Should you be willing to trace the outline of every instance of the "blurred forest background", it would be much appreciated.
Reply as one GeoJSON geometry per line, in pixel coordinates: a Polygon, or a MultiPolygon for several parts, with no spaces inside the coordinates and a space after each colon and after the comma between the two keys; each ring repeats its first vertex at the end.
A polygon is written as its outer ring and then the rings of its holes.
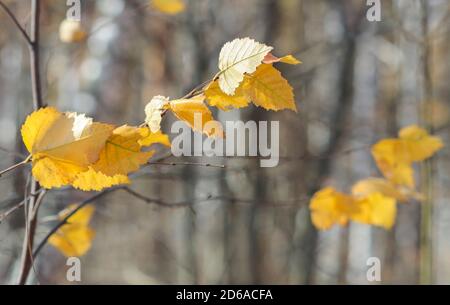
{"type": "MultiPolygon", "coordinates": [[[[219,50],[224,43],[238,37],[250,37],[275,47],[275,55],[293,54],[304,63],[294,67],[281,67],[283,74],[294,87],[299,114],[285,110],[277,113],[254,107],[215,114],[221,120],[280,120],[280,164],[275,168],[259,168],[259,158],[241,157],[167,159],[176,162],[185,161],[225,164],[226,168],[156,165],[150,166],[136,174],[131,189],[158,202],[179,205],[172,208],[145,202],[123,191],[112,192],[97,200],[93,224],[96,234],[92,249],[82,258],[82,284],[112,283],[117,284],[366,284],[367,258],[374,256],[381,259],[383,284],[450,283],[450,259],[449,150],[445,147],[434,160],[434,169],[430,185],[433,189],[432,235],[425,241],[420,238],[424,226],[419,202],[400,204],[396,226],[390,231],[353,223],[346,227],[319,233],[311,224],[308,205],[311,195],[326,184],[346,192],[357,179],[378,174],[369,147],[381,138],[395,137],[400,128],[410,124],[425,126],[450,144],[450,86],[449,0],[382,0],[381,22],[368,22],[366,0],[189,0],[184,12],[172,17],[156,11],[143,0],[84,0],[81,14],[82,22],[89,34],[85,42],[64,45],[58,38],[58,29],[67,12],[65,1],[42,1],[41,21],[41,64],[45,102],[62,110],[84,112],[98,120],[118,124],[139,124],[144,120],[143,108],[153,95],[180,97],[216,73],[219,50]],[[423,246],[431,248],[432,275],[421,273],[420,254],[423,246]]],[[[0,12],[0,168],[5,168],[23,159],[25,151],[18,129],[32,110],[28,48],[22,37],[4,11],[0,12]]],[[[0,283],[13,283],[17,273],[24,229],[23,211],[19,210],[0,224],[0,283]]],[[[65,258],[48,244],[40,254],[31,273],[31,282],[67,284],[65,258]]],[[[51,228],[52,222],[44,218],[71,204],[93,195],[75,190],[50,190],[41,209],[36,240],[40,240],[51,228]]],[[[0,177],[0,211],[6,210],[22,199],[29,168],[0,177]]],[[[23,26],[29,24],[30,1],[5,0],[23,26]]]]}

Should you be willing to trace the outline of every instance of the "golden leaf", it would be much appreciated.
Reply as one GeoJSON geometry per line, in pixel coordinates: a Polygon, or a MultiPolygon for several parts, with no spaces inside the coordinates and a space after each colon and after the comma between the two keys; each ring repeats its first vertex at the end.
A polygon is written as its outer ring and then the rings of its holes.
{"type": "Polygon", "coordinates": [[[356,203],[358,207],[357,212],[352,213],[351,218],[353,220],[365,224],[380,226],[386,229],[391,229],[395,222],[396,214],[397,210],[396,206],[396,202],[394,198],[386,196],[380,193],[371,193],[371,194],[361,198],[356,199],[356,203]]]}
{"type": "Polygon", "coordinates": [[[205,96],[203,95],[198,95],[189,99],[183,99],[175,100],[170,102],[170,109],[175,115],[179,119],[183,121],[189,125],[192,129],[196,131],[205,133],[209,136],[223,136],[223,131],[220,124],[214,120],[211,112],[208,107],[204,104],[205,96]],[[207,124],[214,127],[214,128],[206,130],[207,124]]]}
{"type": "MultiPolygon", "coordinates": [[[[89,227],[89,223],[94,213],[95,209],[92,205],[88,205],[79,210],[67,220],[67,224],[65,224],[56,232],[49,237],[48,242],[57,249],[64,255],[67,257],[79,257],[85,254],[91,247],[93,239],[95,235],[95,231],[89,227]]],[[[65,219],[78,205],[72,205],[61,212],[58,216],[60,220],[65,219]]]]}
{"type": "Polygon", "coordinates": [[[322,230],[328,229],[335,225],[346,225],[350,218],[351,214],[355,213],[357,208],[352,197],[337,191],[333,188],[327,187],[315,193],[310,203],[312,221],[315,227],[322,230]]]}
{"type": "Polygon", "coordinates": [[[171,147],[171,145],[170,140],[168,135],[164,134],[160,131],[159,131],[155,133],[151,132],[150,129],[145,128],[141,130],[141,134],[143,137],[140,141],[139,139],[139,144],[142,146],[150,146],[154,144],[161,144],[167,147],[171,147]]]}
{"type": "Polygon", "coordinates": [[[70,184],[78,173],[88,169],[87,167],[98,160],[100,152],[103,148],[107,139],[111,134],[114,127],[108,124],[94,123],[83,115],[77,115],[73,113],[61,113],[53,108],[43,108],[29,115],[22,128],[22,135],[25,145],[32,156],[33,166],[32,172],[34,176],[44,188],[52,188],[70,184]]]}
{"type": "Polygon", "coordinates": [[[261,64],[253,74],[246,76],[243,86],[243,90],[246,96],[256,105],[264,108],[268,110],[274,110],[276,111],[284,109],[289,109],[296,112],[297,110],[294,98],[293,90],[285,78],[283,78],[280,72],[271,65],[265,64],[261,64]]]}
{"type": "Polygon", "coordinates": [[[444,146],[442,140],[439,138],[434,136],[430,136],[426,130],[415,125],[411,125],[400,130],[399,137],[405,147],[404,149],[408,155],[409,159],[407,162],[417,162],[422,161],[430,157],[444,146]]]}

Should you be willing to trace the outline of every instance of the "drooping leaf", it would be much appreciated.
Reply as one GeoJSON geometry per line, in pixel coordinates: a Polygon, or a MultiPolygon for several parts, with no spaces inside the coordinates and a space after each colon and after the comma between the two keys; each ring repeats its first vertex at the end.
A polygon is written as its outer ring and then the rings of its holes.
{"type": "Polygon", "coordinates": [[[397,209],[396,206],[396,201],[394,198],[386,196],[380,193],[372,193],[369,195],[356,199],[356,203],[358,208],[351,216],[351,220],[366,224],[380,226],[386,229],[391,229],[395,222],[397,209]]]}
{"type": "Polygon", "coordinates": [[[393,183],[399,185],[403,185],[412,189],[415,185],[414,178],[414,172],[412,167],[412,163],[422,161],[432,156],[437,151],[443,147],[442,141],[437,137],[431,136],[422,128],[413,125],[402,129],[399,133],[399,138],[384,139],[372,146],[372,153],[377,165],[385,177],[393,183]]]}
{"type": "Polygon", "coordinates": [[[328,229],[335,225],[346,225],[350,219],[351,215],[357,211],[357,208],[352,197],[337,191],[334,188],[328,187],[317,192],[311,200],[310,205],[312,221],[316,228],[322,230],[328,229]]]}
{"type": "Polygon", "coordinates": [[[148,129],[142,129],[142,133],[140,134],[144,137],[140,140],[139,139],[139,144],[146,147],[150,146],[154,144],[161,144],[167,147],[171,147],[171,145],[170,140],[168,135],[164,134],[160,131],[159,131],[155,133],[152,132],[148,129]]]}
{"type": "Polygon", "coordinates": [[[234,95],[235,91],[243,80],[245,73],[252,74],[262,62],[265,57],[273,48],[249,38],[244,38],[242,39],[236,39],[225,44],[222,49],[219,56],[219,69],[218,80],[221,90],[228,95],[234,95]]]}
{"type": "Polygon", "coordinates": [[[442,140],[437,137],[429,135],[426,130],[415,125],[411,125],[400,130],[399,135],[400,140],[403,142],[409,158],[408,162],[417,162],[422,161],[430,157],[444,146],[442,140]]]}
{"type": "Polygon", "coordinates": [[[211,112],[208,107],[204,104],[205,96],[203,95],[199,95],[189,99],[182,99],[170,101],[170,109],[175,115],[179,119],[183,121],[189,125],[192,129],[196,131],[205,133],[209,136],[223,136],[223,130],[219,127],[221,126],[218,122],[214,120],[211,112]],[[206,124],[214,126],[214,129],[206,130],[206,124]]]}
{"type": "MultiPolygon", "coordinates": [[[[48,242],[62,253],[65,257],[79,257],[84,255],[91,247],[93,239],[95,235],[95,231],[89,227],[89,223],[94,213],[95,209],[92,205],[88,205],[79,210],[67,220],[67,223],[63,225],[60,229],[49,237],[48,242]]],[[[77,205],[72,205],[61,212],[58,216],[60,220],[65,219],[69,213],[70,213],[75,209],[77,205]]]]}
{"type": "Polygon", "coordinates": [[[297,110],[294,98],[293,90],[285,78],[283,78],[280,72],[271,65],[265,64],[261,64],[253,74],[246,76],[243,86],[243,90],[246,96],[256,105],[264,108],[268,110],[272,110],[276,111],[284,109],[289,109],[296,112],[297,110]]]}

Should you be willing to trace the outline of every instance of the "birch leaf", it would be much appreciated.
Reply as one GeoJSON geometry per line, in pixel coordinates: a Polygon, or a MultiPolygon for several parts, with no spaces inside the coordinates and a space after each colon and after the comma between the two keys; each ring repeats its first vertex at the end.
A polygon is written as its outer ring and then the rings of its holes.
{"type": "Polygon", "coordinates": [[[94,123],[83,115],[79,115],[72,113],[61,113],[53,108],[44,108],[33,113],[29,116],[22,127],[22,135],[25,145],[32,156],[33,166],[32,172],[34,176],[44,188],[49,188],[58,187],[70,184],[77,174],[87,169],[88,166],[98,160],[100,152],[103,148],[107,139],[111,134],[114,127],[108,124],[94,123]]]}
{"type": "Polygon", "coordinates": [[[214,120],[211,112],[208,107],[204,104],[205,96],[203,95],[199,95],[189,99],[183,99],[175,100],[170,102],[170,109],[175,115],[179,119],[183,121],[191,127],[195,131],[205,133],[209,136],[223,136],[223,131],[218,123],[214,120]],[[207,130],[206,128],[206,124],[215,126],[215,128],[207,130]]]}
{"type": "Polygon", "coordinates": [[[243,80],[245,73],[249,74],[253,73],[262,62],[265,57],[273,48],[249,38],[245,38],[241,39],[236,39],[225,44],[221,50],[219,57],[219,62],[218,66],[220,71],[218,75],[219,86],[224,93],[228,95],[234,95],[235,91],[243,80]]]}
{"type": "MultiPolygon", "coordinates": [[[[93,238],[95,237],[95,231],[89,227],[89,223],[94,213],[95,209],[92,205],[88,205],[79,210],[67,220],[67,224],[65,224],[56,232],[49,237],[48,242],[62,253],[65,257],[79,257],[84,255],[91,247],[93,238]]],[[[72,205],[61,212],[57,217],[62,220],[75,209],[77,205],[72,205]]]]}
{"type": "Polygon", "coordinates": [[[285,78],[283,78],[280,72],[271,65],[265,64],[259,66],[253,74],[246,76],[243,87],[243,90],[246,96],[251,99],[254,104],[263,108],[276,111],[284,109],[289,109],[296,112],[297,110],[294,98],[293,90],[285,78]]]}

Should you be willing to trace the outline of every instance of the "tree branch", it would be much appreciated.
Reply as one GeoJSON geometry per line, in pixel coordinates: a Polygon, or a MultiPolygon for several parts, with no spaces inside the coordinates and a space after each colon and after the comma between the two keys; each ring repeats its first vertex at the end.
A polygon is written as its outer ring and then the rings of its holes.
{"type": "Polygon", "coordinates": [[[30,38],[23,27],[19,22],[16,17],[11,11],[6,4],[3,3],[3,1],[0,1],[0,6],[5,12],[9,17],[21,33],[22,35],[25,39],[28,45],[31,46],[32,44],[32,42],[30,38]]]}
{"type": "MultiPolygon", "coordinates": [[[[33,178],[30,185],[30,199],[28,203],[25,207],[26,215],[25,235],[21,258],[20,272],[18,278],[18,283],[21,285],[25,285],[31,268],[33,264],[33,257],[32,252],[35,232],[37,224],[38,208],[44,196],[36,196],[40,188],[38,182],[33,178]]],[[[30,36],[29,36],[31,43],[29,44],[30,62],[30,69],[32,85],[32,92],[34,111],[44,106],[42,101],[41,84],[39,62],[39,43],[40,33],[39,29],[40,9],[40,0],[31,0],[31,15],[30,36]]],[[[25,203],[27,203],[27,198],[25,198],[25,203]]]]}

